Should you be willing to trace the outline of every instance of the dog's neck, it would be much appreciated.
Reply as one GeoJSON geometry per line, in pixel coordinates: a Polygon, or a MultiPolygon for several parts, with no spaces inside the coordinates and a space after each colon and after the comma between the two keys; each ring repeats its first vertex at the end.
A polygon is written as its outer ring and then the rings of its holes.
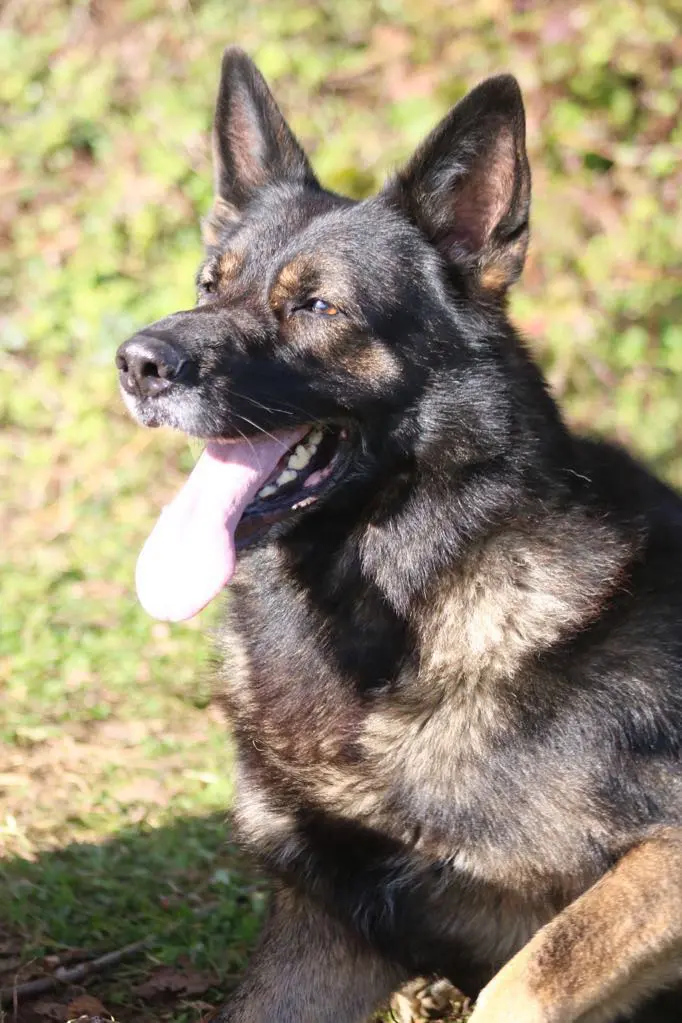
{"type": "Polygon", "coordinates": [[[288,574],[292,570],[311,608],[326,622],[330,647],[339,650],[339,666],[362,690],[393,682],[410,662],[415,671],[425,668],[444,677],[512,674],[527,656],[536,656],[589,627],[627,578],[639,541],[637,533],[594,513],[567,484],[564,503],[549,503],[536,480],[527,483],[502,460],[480,471],[474,466],[446,477],[421,470],[390,478],[383,488],[370,489],[353,516],[320,511],[316,524],[303,523],[294,540],[284,539],[278,546],[288,574]],[[449,667],[437,664],[439,648],[448,650],[449,667]],[[428,667],[421,658],[420,649],[430,650],[428,667]],[[348,644],[348,636],[357,636],[357,644],[348,644]],[[453,648],[461,652],[452,664],[453,648]]]}

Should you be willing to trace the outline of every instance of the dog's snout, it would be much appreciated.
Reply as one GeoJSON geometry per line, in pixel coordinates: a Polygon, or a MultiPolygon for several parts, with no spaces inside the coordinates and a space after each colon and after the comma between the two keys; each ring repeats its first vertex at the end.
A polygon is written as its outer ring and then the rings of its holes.
{"type": "Polygon", "coordinates": [[[116,355],[116,364],[118,368],[121,384],[125,391],[139,397],[152,397],[168,391],[174,383],[191,383],[194,365],[179,346],[173,342],[140,332],[120,346],[116,355]]]}

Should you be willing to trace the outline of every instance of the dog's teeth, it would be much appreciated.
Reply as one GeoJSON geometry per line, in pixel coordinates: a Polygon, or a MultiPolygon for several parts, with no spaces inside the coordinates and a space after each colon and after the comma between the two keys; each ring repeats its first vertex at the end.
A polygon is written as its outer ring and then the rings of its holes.
{"type": "Polygon", "coordinates": [[[308,465],[316,451],[319,444],[323,437],[323,430],[315,429],[305,438],[303,442],[297,445],[287,461],[285,468],[273,483],[265,485],[256,495],[262,499],[267,498],[275,494],[279,488],[296,480],[300,472],[308,465]]]}
{"type": "Polygon", "coordinates": [[[303,469],[309,462],[315,449],[309,449],[307,445],[305,446],[299,444],[288,460],[287,467],[296,471],[303,469]]]}
{"type": "Polygon", "coordinates": [[[277,492],[277,487],[271,484],[268,484],[261,489],[258,493],[257,496],[261,498],[266,498],[271,496],[277,492]]]}
{"type": "Polygon", "coordinates": [[[316,499],[313,495],[305,498],[293,505],[293,510],[297,510],[308,506],[314,503],[316,499]]]}

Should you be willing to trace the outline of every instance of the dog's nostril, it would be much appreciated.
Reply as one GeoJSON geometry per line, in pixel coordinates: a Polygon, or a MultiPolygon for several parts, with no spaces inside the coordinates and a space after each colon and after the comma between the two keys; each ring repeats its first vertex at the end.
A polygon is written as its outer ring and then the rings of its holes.
{"type": "Polygon", "coordinates": [[[141,377],[163,378],[167,378],[172,375],[172,374],[168,367],[161,363],[160,365],[150,360],[144,360],[140,366],[139,373],[141,377]]]}
{"type": "Polygon", "coordinates": [[[128,362],[124,355],[119,352],[115,358],[115,363],[117,368],[123,373],[127,373],[129,369],[128,362]]]}

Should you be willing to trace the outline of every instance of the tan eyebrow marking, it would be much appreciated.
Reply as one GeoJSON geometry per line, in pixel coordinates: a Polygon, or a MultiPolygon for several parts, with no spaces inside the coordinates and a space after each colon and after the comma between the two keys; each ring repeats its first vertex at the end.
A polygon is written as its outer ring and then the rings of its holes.
{"type": "Polygon", "coordinates": [[[275,309],[279,309],[290,296],[306,286],[315,272],[314,264],[309,257],[300,255],[295,257],[281,269],[271,289],[270,296],[271,306],[275,309]]]}
{"type": "Polygon", "coordinates": [[[223,279],[229,279],[234,277],[242,268],[244,264],[244,256],[242,252],[228,251],[220,256],[218,267],[219,276],[223,279]]]}

